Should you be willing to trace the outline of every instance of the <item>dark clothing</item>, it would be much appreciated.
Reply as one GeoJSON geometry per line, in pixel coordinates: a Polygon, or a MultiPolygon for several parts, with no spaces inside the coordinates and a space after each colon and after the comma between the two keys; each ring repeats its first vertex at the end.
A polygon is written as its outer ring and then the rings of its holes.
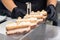
{"type": "MultiPolygon", "coordinates": [[[[32,11],[34,11],[41,10],[46,8],[47,0],[13,0],[16,5],[22,9],[26,11],[27,6],[26,3],[27,2],[31,2],[32,4],[32,11]]],[[[7,14],[7,16],[11,16],[10,12],[5,8],[1,1],[0,2],[0,14],[7,14]]],[[[13,6],[13,5],[12,4],[12,6],[13,6]]]]}
{"type": "Polygon", "coordinates": [[[32,6],[32,10],[34,11],[41,10],[46,8],[47,1],[45,0],[14,0],[15,4],[19,7],[24,9],[25,11],[26,9],[26,2],[31,2],[32,6]]]}

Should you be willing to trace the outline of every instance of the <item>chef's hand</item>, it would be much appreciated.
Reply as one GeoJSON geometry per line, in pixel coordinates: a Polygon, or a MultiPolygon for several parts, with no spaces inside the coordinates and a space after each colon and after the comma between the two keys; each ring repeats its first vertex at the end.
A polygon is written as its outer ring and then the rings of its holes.
{"type": "Polygon", "coordinates": [[[48,14],[47,19],[51,21],[56,21],[56,11],[54,5],[50,4],[52,5],[47,6],[46,10],[47,12],[47,16],[48,14]]]}
{"type": "Polygon", "coordinates": [[[12,18],[16,18],[20,16],[22,18],[25,16],[26,12],[26,11],[18,7],[15,7],[12,11],[11,16],[12,18]]]}

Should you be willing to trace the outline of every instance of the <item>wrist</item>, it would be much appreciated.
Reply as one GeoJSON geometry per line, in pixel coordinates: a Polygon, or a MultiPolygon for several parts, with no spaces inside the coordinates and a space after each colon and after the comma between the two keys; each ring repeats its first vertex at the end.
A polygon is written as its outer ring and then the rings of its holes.
{"type": "Polygon", "coordinates": [[[18,7],[14,7],[12,10],[12,12],[15,11],[17,11],[18,7]]]}
{"type": "Polygon", "coordinates": [[[51,4],[46,7],[48,8],[49,7],[53,7],[55,9],[57,8],[52,4],[51,4]]]}
{"type": "Polygon", "coordinates": [[[51,4],[47,6],[45,10],[47,11],[47,15],[48,15],[47,19],[50,20],[54,20],[56,12],[55,8],[56,9],[57,8],[53,5],[51,4]]]}
{"type": "Polygon", "coordinates": [[[12,12],[14,8],[18,7],[16,6],[10,8],[10,12],[12,12]]]}
{"type": "Polygon", "coordinates": [[[50,13],[50,11],[54,9],[55,11],[56,7],[53,5],[51,4],[47,6],[45,10],[49,13],[50,13]]]}

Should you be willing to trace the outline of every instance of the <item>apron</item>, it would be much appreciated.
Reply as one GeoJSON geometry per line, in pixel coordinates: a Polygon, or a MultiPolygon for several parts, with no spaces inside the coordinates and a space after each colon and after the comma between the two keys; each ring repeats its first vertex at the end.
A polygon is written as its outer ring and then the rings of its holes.
{"type": "Polygon", "coordinates": [[[46,8],[47,0],[14,0],[15,4],[19,7],[25,10],[27,9],[26,1],[27,2],[31,2],[32,7],[32,11],[34,11],[41,10],[46,8]]]}

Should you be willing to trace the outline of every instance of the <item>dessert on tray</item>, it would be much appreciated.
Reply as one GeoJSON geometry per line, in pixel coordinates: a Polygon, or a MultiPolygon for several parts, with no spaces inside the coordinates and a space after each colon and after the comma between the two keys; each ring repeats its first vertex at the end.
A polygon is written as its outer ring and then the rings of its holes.
{"type": "Polygon", "coordinates": [[[47,16],[47,12],[43,10],[42,11],[38,11],[36,12],[32,11],[30,14],[26,14],[23,19],[21,17],[17,17],[19,18],[15,21],[17,22],[13,22],[6,25],[6,32],[8,35],[13,34],[19,33],[20,34],[26,33],[30,31],[30,30],[35,28],[36,26],[37,25],[45,20],[47,16]]]}

